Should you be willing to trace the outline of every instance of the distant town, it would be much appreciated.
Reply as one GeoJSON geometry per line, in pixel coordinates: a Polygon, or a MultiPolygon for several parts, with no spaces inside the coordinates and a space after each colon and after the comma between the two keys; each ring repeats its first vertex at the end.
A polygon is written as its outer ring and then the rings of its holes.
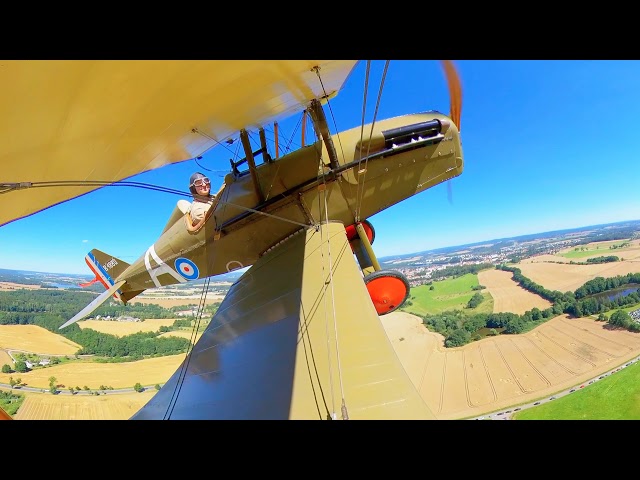
{"type": "MultiPolygon", "coordinates": [[[[545,254],[553,254],[565,248],[596,242],[640,238],[640,220],[622,222],[547,232],[508,238],[497,239],[471,244],[443,248],[396,256],[383,257],[378,259],[382,268],[400,271],[406,276],[412,286],[422,285],[433,280],[435,272],[453,266],[480,264],[493,264],[516,263],[522,259],[545,254]]],[[[92,280],[91,275],[81,275],[0,269],[0,282],[9,282],[64,289],[79,288],[78,284],[92,280]]],[[[206,280],[202,279],[187,283],[156,288],[144,294],[150,296],[161,295],[180,296],[200,293],[198,287],[206,280]]],[[[232,284],[245,272],[243,270],[212,277],[209,293],[225,295],[232,284]]],[[[98,293],[103,291],[104,287],[97,283],[84,289],[98,293]]]]}
{"type": "Polygon", "coordinates": [[[435,272],[453,266],[480,264],[488,264],[497,265],[507,263],[516,263],[522,259],[545,254],[554,254],[564,249],[593,242],[640,238],[640,220],[630,221],[599,225],[493,240],[393,257],[387,257],[379,259],[382,269],[391,269],[400,271],[406,276],[412,286],[418,286],[432,281],[435,272]]]}

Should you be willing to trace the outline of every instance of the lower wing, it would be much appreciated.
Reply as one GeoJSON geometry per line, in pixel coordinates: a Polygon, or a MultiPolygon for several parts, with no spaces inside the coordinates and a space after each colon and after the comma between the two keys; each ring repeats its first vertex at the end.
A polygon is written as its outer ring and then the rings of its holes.
{"type": "Polygon", "coordinates": [[[232,286],[207,329],[177,371],[161,389],[132,419],[435,419],[404,370],[374,308],[341,223],[330,223],[316,228],[302,229],[263,256],[232,286]]]}

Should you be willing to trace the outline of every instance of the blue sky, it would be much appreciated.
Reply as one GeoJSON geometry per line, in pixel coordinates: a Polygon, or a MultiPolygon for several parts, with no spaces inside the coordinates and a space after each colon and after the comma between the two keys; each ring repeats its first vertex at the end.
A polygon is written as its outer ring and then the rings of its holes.
{"type": "MultiPolygon", "coordinates": [[[[377,232],[373,250],[381,257],[493,239],[640,218],[640,175],[638,121],[640,114],[640,61],[502,61],[456,61],[463,88],[461,131],[465,164],[463,175],[451,180],[452,202],[444,183],[369,218],[377,232]]],[[[94,247],[132,263],[156,240],[180,196],[128,187],[106,187],[0,228],[0,268],[91,275],[83,257],[94,247]]],[[[432,109],[449,113],[449,97],[446,82],[438,60],[397,60],[390,63],[382,93],[377,119],[432,109]]],[[[327,112],[331,133],[361,125],[366,61],[360,62],[327,112]]],[[[191,160],[138,175],[128,179],[186,191],[189,175],[202,168],[191,160]]],[[[217,146],[198,163],[209,171],[215,192],[229,166],[230,152],[217,146]]],[[[372,121],[384,61],[373,61],[365,120],[372,121]]],[[[281,132],[300,144],[300,132],[293,133],[300,115],[280,123],[281,132]]]]}

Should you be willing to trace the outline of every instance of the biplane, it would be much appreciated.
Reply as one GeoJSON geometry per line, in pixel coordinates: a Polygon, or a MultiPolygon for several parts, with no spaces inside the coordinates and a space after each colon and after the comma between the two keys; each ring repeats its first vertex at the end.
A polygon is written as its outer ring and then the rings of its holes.
{"type": "Polygon", "coordinates": [[[379,318],[398,309],[409,296],[410,284],[401,272],[382,269],[374,253],[375,229],[369,217],[463,173],[463,156],[460,137],[461,87],[452,62],[442,62],[450,93],[451,112],[426,111],[380,120],[332,133],[324,110],[341,89],[358,62],[341,60],[283,60],[271,61],[6,61],[0,70],[0,89],[6,113],[0,127],[2,176],[0,184],[0,226],[100,188],[103,182],[118,182],[145,171],[199,157],[220,143],[240,141],[244,156],[234,160],[205,218],[194,226],[189,213],[190,201],[178,200],[157,240],[132,264],[95,248],[86,255],[86,264],[106,290],[60,328],[73,328],[110,297],[126,304],[148,289],[199,280],[246,267],[246,271],[231,287],[208,326],[172,377],[132,419],[435,419],[404,370],[379,318]],[[299,113],[311,120],[316,141],[283,155],[267,144],[264,126],[299,113]],[[250,144],[250,131],[260,136],[259,149],[250,144]]]}

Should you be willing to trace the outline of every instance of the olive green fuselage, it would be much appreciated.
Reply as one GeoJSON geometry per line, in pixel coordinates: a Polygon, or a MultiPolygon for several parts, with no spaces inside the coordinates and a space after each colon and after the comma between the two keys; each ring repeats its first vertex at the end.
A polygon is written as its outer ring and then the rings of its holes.
{"type": "Polygon", "coordinates": [[[254,176],[247,172],[227,175],[218,201],[203,227],[195,232],[188,231],[185,216],[177,206],[163,234],[149,249],[114,280],[126,280],[121,296],[126,302],[144,290],[216,275],[252,265],[267,251],[305,226],[337,221],[347,226],[363,220],[418,193],[461,174],[463,169],[463,155],[458,130],[448,117],[436,112],[426,112],[377,121],[369,141],[371,125],[351,129],[332,136],[338,163],[331,164],[325,143],[320,141],[283,156],[256,166],[254,176]],[[254,185],[254,177],[259,183],[259,189],[254,185]]]}

